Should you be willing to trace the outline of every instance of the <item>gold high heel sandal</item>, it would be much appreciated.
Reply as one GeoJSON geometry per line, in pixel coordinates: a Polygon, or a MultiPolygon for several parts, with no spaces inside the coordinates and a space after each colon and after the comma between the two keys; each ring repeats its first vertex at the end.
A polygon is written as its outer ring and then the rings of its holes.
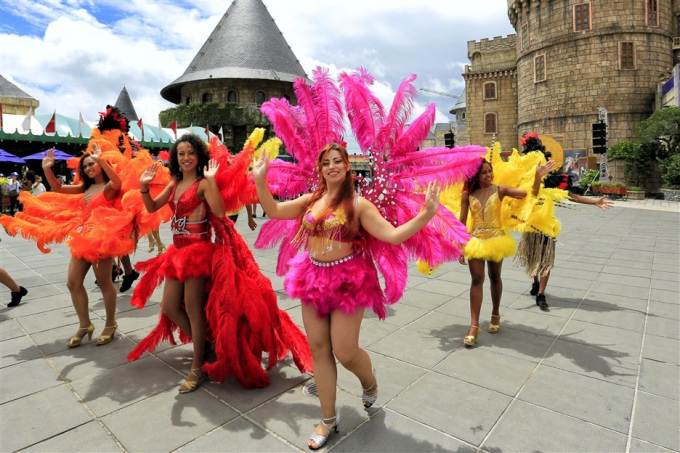
{"type": "Polygon", "coordinates": [[[111,342],[118,327],[117,321],[114,326],[105,326],[104,330],[113,328],[113,332],[109,335],[100,335],[96,343],[96,345],[104,345],[111,342]]]}
{"type": "Polygon", "coordinates": [[[157,248],[157,255],[158,255],[162,254],[166,247],[162,242],[160,242],[157,248]]]}
{"type": "Polygon", "coordinates": [[[492,321],[494,317],[499,319],[499,324],[493,324],[491,321],[489,325],[488,324],[488,329],[489,333],[496,333],[499,331],[500,327],[500,321],[501,315],[496,315],[492,314],[491,317],[492,321]]]}
{"type": "Polygon", "coordinates": [[[201,383],[205,378],[206,376],[204,372],[199,376],[196,372],[198,371],[202,371],[202,367],[190,370],[189,376],[193,375],[197,377],[197,380],[191,380],[193,381],[186,380],[181,384],[178,390],[182,394],[186,393],[190,393],[194,391],[199,387],[201,383]]]}
{"type": "Polygon", "coordinates": [[[466,346],[470,346],[474,345],[477,341],[478,336],[481,330],[479,326],[471,326],[471,328],[473,328],[477,329],[475,334],[473,335],[467,335],[463,338],[463,342],[466,346]]]}
{"type": "Polygon", "coordinates": [[[152,242],[150,242],[149,245],[148,252],[151,253],[153,252],[155,248],[155,244],[152,242]]]}
{"type": "Polygon", "coordinates": [[[88,339],[91,340],[95,328],[93,324],[90,324],[90,326],[86,328],[84,327],[79,328],[76,335],[71,338],[67,343],[68,348],[73,348],[79,346],[86,335],[90,338],[88,339]],[[83,332],[84,330],[85,334],[81,336],[78,336],[79,333],[83,332]]]}

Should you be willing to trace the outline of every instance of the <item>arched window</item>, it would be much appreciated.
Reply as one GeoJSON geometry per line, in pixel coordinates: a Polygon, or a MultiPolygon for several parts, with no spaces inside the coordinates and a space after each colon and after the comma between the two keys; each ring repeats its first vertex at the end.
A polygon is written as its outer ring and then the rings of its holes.
{"type": "Polygon", "coordinates": [[[462,112],[461,117],[463,120],[464,120],[466,116],[465,112],[462,112]]]}
{"type": "Polygon", "coordinates": [[[202,96],[202,103],[208,103],[212,101],[212,97],[211,93],[207,92],[204,92],[202,96]]]}
{"type": "Polygon", "coordinates": [[[257,91],[256,94],[256,102],[258,106],[263,104],[265,101],[265,93],[262,91],[257,91]]]}
{"type": "Polygon", "coordinates": [[[494,113],[489,113],[485,114],[485,133],[489,134],[496,133],[497,133],[497,115],[494,113]]]}
{"type": "Polygon", "coordinates": [[[291,99],[290,95],[287,93],[285,93],[281,96],[285,99],[290,103],[291,99]]]}
{"type": "Polygon", "coordinates": [[[238,99],[237,96],[237,92],[234,90],[229,90],[229,91],[227,94],[227,102],[230,103],[237,103],[238,99]]]}
{"type": "Polygon", "coordinates": [[[484,83],[484,100],[495,99],[496,99],[496,82],[488,82],[484,83]]]}
{"type": "Polygon", "coordinates": [[[186,105],[189,105],[191,103],[192,99],[190,95],[186,97],[185,101],[186,105]]]}

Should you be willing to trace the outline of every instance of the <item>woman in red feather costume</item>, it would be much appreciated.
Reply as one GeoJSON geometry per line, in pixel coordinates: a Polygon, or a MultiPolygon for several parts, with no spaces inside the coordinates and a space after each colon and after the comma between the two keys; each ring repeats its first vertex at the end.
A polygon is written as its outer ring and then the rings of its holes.
{"type": "Polygon", "coordinates": [[[174,212],[171,222],[174,243],[157,257],[137,265],[137,269],[145,273],[134,291],[132,303],[141,309],[156,287],[165,279],[159,324],[127,357],[135,361],[145,351],[152,352],[160,341],[167,340],[174,344],[174,331],[178,328],[181,342],[193,341],[193,359],[189,375],[179,388],[180,394],[195,391],[206,374],[221,382],[232,372],[245,387],[264,387],[270,383],[261,363],[263,352],[268,352],[268,368],[272,367],[290,351],[301,372],[311,371],[311,354],[304,335],[285,311],[279,310],[271,283],[261,272],[245,242],[235,230],[233,222],[224,217],[226,212],[246,201],[252,202],[256,199],[253,185],[245,175],[253,154],[253,144],[248,142],[244,151],[231,160],[231,165],[218,172],[220,166],[227,167],[228,151],[212,142],[213,156],[205,143],[195,134],[185,134],[173,146],[170,153],[170,172],[174,179],[156,198],[150,197],[147,185],[154,177],[160,164],[151,164],[140,180],[144,203],[150,213],[169,203],[174,212]],[[216,358],[215,363],[204,363],[204,349],[206,338],[213,338],[216,358]],[[212,232],[216,241],[211,241],[212,232]]]}

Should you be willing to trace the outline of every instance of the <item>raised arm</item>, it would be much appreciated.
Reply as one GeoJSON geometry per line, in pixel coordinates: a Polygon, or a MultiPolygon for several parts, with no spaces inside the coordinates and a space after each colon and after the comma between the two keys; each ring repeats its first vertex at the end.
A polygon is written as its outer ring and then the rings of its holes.
{"type": "Polygon", "coordinates": [[[215,159],[210,159],[208,167],[204,167],[204,179],[199,184],[199,188],[198,192],[199,196],[203,195],[213,213],[219,218],[223,218],[226,213],[226,209],[224,201],[221,196],[219,189],[215,180],[215,176],[219,168],[219,165],[215,159]]]}
{"type": "Polygon", "coordinates": [[[606,195],[596,200],[569,192],[569,198],[573,201],[581,204],[594,205],[600,208],[600,209],[605,210],[612,208],[615,204],[611,201],[605,200],[606,195]]]}
{"type": "Polygon", "coordinates": [[[155,199],[150,194],[148,184],[152,182],[155,177],[157,171],[161,164],[159,162],[155,162],[150,164],[140,178],[140,184],[142,197],[145,207],[150,214],[157,211],[164,206],[168,202],[175,184],[174,178],[155,199]]]}
{"type": "Polygon", "coordinates": [[[113,168],[104,160],[100,159],[101,153],[100,147],[94,142],[90,156],[91,158],[100,165],[101,169],[105,172],[109,179],[104,191],[104,195],[107,200],[110,200],[116,197],[122,186],[122,182],[120,178],[113,168]]]}
{"type": "Polygon", "coordinates": [[[54,149],[48,149],[43,155],[42,166],[47,180],[54,193],[74,194],[85,193],[84,185],[62,185],[60,181],[53,175],[52,167],[55,162],[54,156],[55,154],[54,149]]]}
{"type": "Polygon", "coordinates": [[[387,243],[398,245],[412,237],[425,226],[437,213],[439,206],[439,188],[437,182],[431,182],[428,187],[425,204],[425,209],[412,219],[402,225],[395,227],[386,220],[382,216],[376,207],[369,201],[360,196],[359,200],[358,215],[362,226],[370,234],[377,239],[387,243]]]}
{"type": "Polygon", "coordinates": [[[542,165],[538,165],[536,170],[534,183],[532,191],[533,195],[537,196],[540,189],[541,182],[544,176],[545,176],[551,172],[555,164],[555,161],[549,161],[542,165]]]}
{"type": "Polygon", "coordinates": [[[294,200],[278,203],[274,199],[269,190],[266,180],[266,175],[268,170],[269,154],[268,150],[263,150],[260,154],[259,158],[254,162],[252,171],[255,182],[259,200],[262,207],[267,216],[272,219],[292,220],[301,216],[311,196],[310,194],[306,194],[294,200]]]}

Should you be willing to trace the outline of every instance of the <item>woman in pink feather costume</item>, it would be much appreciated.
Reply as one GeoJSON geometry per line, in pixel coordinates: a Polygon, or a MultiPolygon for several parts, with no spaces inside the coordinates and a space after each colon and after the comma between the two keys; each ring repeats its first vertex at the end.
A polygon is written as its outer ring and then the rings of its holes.
{"type": "Polygon", "coordinates": [[[348,155],[344,145],[334,143],[325,146],[318,155],[316,170],[320,177],[319,187],[312,193],[304,195],[294,200],[277,204],[267,186],[268,159],[264,152],[254,166],[253,174],[261,204],[269,217],[275,219],[299,219],[301,224],[296,240],[301,241],[308,251],[301,253],[290,262],[293,269],[287,276],[284,285],[288,295],[302,300],[302,315],[312,354],[316,383],[322,410],[322,420],[308,441],[309,449],[316,450],[325,444],[332,430],[337,431],[340,419],[335,407],[337,374],[335,358],[347,369],[358,377],[364,390],[362,399],[365,407],[370,407],[377,397],[377,381],[367,352],[358,346],[359,332],[365,308],[373,309],[382,319],[385,315],[384,298],[372,260],[360,247],[365,233],[387,244],[400,244],[422,229],[437,212],[439,205],[439,190],[437,182],[431,182],[428,186],[425,202],[425,209],[409,221],[398,227],[391,225],[371,202],[355,194],[353,186],[348,155]]]}

